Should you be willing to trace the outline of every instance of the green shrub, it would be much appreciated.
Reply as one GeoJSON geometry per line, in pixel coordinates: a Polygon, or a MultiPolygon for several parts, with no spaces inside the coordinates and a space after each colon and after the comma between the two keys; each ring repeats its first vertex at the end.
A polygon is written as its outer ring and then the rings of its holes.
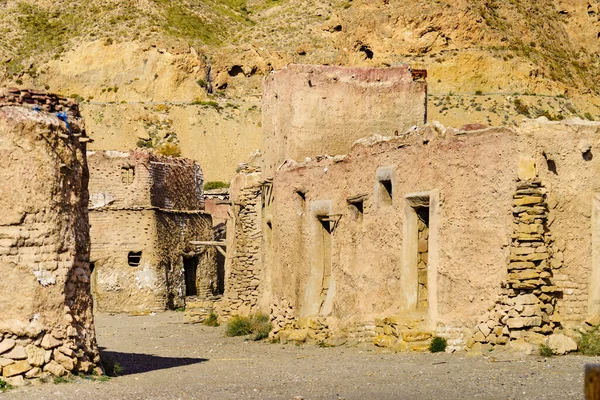
{"type": "Polygon", "coordinates": [[[545,344],[541,344],[538,349],[538,352],[540,356],[545,357],[549,357],[553,356],[553,352],[551,348],[547,345],[545,344]]]}
{"type": "Polygon", "coordinates": [[[72,380],[69,377],[65,376],[57,376],[59,377],[55,377],[53,382],[55,383],[53,384],[59,384],[68,383],[72,380]]]}
{"type": "Polygon", "coordinates": [[[231,337],[248,335],[252,333],[252,325],[249,317],[238,316],[234,316],[228,323],[226,328],[225,335],[231,337]]]}
{"type": "Polygon", "coordinates": [[[272,328],[272,324],[270,323],[270,319],[268,315],[261,313],[257,313],[248,317],[236,316],[231,319],[227,325],[225,335],[230,337],[252,335],[252,339],[256,341],[267,338],[272,328]]]}
{"type": "Polygon", "coordinates": [[[590,112],[585,112],[584,116],[587,120],[592,121],[594,121],[594,119],[590,112]]]}
{"type": "Polygon", "coordinates": [[[164,143],[157,148],[156,153],[166,156],[179,157],[181,156],[181,149],[177,144],[173,143],[164,143]]]}
{"type": "Polygon", "coordinates": [[[204,186],[204,190],[211,190],[224,188],[228,188],[230,185],[230,184],[225,182],[219,181],[208,181],[210,182],[206,182],[204,186]]]}
{"type": "Polygon", "coordinates": [[[106,357],[102,357],[102,364],[104,368],[106,375],[116,377],[122,375],[125,371],[118,361],[106,357]]]}
{"type": "Polygon", "coordinates": [[[529,107],[525,104],[519,99],[515,98],[513,102],[516,110],[518,114],[521,114],[527,117],[530,117],[530,114],[529,107]]]}
{"type": "Polygon", "coordinates": [[[195,105],[199,105],[207,108],[210,107],[214,108],[215,110],[220,111],[223,109],[218,102],[214,101],[205,101],[197,99],[190,104],[195,105]]]}
{"type": "Polygon", "coordinates": [[[216,313],[212,312],[209,315],[203,322],[204,325],[213,327],[217,327],[220,325],[218,321],[218,317],[216,313]]]}
{"type": "Polygon", "coordinates": [[[439,336],[435,336],[432,340],[429,347],[430,352],[435,353],[440,352],[444,352],[447,346],[447,340],[444,338],[439,336]]]}
{"type": "Polygon", "coordinates": [[[269,315],[261,313],[257,313],[259,314],[254,315],[252,319],[253,340],[258,341],[267,338],[272,328],[272,324],[270,323],[270,319],[269,315]]]}
{"type": "Polygon", "coordinates": [[[153,145],[151,140],[149,140],[139,139],[136,144],[137,147],[140,148],[153,148],[153,145]]]}
{"type": "Polygon", "coordinates": [[[578,349],[580,353],[585,355],[592,356],[596,356],[600,355],[600,333],[597,327],[591,331],[582,334],[582,335],[578,342],[578,349]]]}
{"type": "Polygon", "coordinates": [[[0,379],[0,393],[1,393],[8,390],[13,389],[13,386],[8,383],[1,378],[0,379]]]}
{"type": "Polygon", "coordinates": [[[482,95],[483,91],[482,93],[482,90],[476,90],[475,93],[475,95],[482,95]]]}

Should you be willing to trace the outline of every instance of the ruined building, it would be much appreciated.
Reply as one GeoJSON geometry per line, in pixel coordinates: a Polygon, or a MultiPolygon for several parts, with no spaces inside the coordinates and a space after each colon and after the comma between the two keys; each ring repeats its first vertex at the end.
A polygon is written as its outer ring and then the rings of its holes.
{"type": "Polygon", "coordinates": [[[97,310],[115,312],[144,312],[185,306],[186,296],[198,296],[202,298],[210,298],[218,293],[218,287],[214,247],[191,242],[210,242],[213,238],[211,216],[204,211],[203,176],[199,165],[192,160],[162,156],[143,151],[122,152],[112,151],[88,152],[90,171],[90,200],[89,205],[92,247],[91,255],[92,269],[92,289],[97,310]]]}
{"type": "Polygon", "coordinates": [[[599,145],[600,124],[580,121],[550,122],[543,120],[529,121],[516,128],[491,128],[468,131],[424,123],[426,88],[422,73],[405,68],[373,69],[303,66],[292,66],[267,78],[263,100],[264,156],[262,164],[242,171],[232,182],[227,244],[226,287],[221,313],[270,312],[275,328],[273,334],[282,340],[311,341],[338,344],[365,341],[399,350],[423,350],[433,335],[448,337],[451,348],[489,349],[499,345],[539,345],[583,325],[600,323],[600,196],[600,162],[595,150],[599,145]]]}
{"type": "Polygon", "coordinates": [[[0,91],[0,173],[1,177],[0,228],[0,355],[0,375],[10,383],[17,384],[25,378],[35,378],[50,375],[61,376],[71,372],[90,373],[100,361],[96,343],[92,310],[92,300],[89,290],[90,271],[88,266],[90,246],[87,205],[88,199],[87,183],[88,175],[85,149],[87,140],[77,105],[66,99],[37,92],[12,89],[0,91]]]}

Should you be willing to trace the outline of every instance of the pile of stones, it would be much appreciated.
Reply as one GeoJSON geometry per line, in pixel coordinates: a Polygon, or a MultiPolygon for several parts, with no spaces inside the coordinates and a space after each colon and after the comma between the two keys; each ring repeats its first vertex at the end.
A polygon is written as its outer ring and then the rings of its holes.
{"type": "Polygon", "coordinates": [[[31,89],[3,88],[0,91],[0,107],[13,105],[24,106],[39,107],[40,110],[52,113],[65,112],[71,117],[77,118],[81,117],[78,104],[75,100],[62,97],[57,95],[31,89]]]}
{"type": "Polygon", "coordinates": [[[294,321],[294,313],[292,305],[290,301],[286,299],[282,299],[279,303],[276,302],[271,305],[270,312],[270,316],[272,325],[272,329],[270,333],[271,338],[277,337],[279,332],[293,325],[294,321]]]}

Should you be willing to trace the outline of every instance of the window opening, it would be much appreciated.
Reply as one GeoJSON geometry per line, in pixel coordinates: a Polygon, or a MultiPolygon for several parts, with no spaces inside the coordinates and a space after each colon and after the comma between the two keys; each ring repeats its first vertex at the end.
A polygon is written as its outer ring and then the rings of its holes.
{"type": "Polygon", "coordinates": [[[128,254],[128,262],[129,266],[134,267],[135,267],[139,266],[141,261],[142,253],[141,251],[137,252],[131,251],[128,254]]]}
{"type": "Polygon", "coordinates": [[[135,170],[133,166],[129,167],[122,167],[121,170],[121,177],[122,183],[126,184],[130,184],[133,183],[135,175],[135,170]]]}

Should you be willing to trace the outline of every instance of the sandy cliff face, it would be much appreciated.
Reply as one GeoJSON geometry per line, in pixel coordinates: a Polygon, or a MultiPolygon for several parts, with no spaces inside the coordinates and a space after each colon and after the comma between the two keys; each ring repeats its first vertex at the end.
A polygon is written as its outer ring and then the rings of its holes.
{"type": "Polygon", "coordinates": [[[205,166],[208,180],[228,180],[235,171],[235,163],[244,160],[260,140],[258,120],[244,116],[260,99],[262,78],[272,70],[281,68],[290,62],[358,66],[388,66],[403,62],[429,71],[429,118],[453,125],[476,122],[494,125],[511,125],[526,116],[600,118],[600,98],[595,83],[600,72],[600,3],[594,1],[565,0],[530,2],[520,0],[454,1],[347,0],[306,2],[299,0],[184,0],[173,2],[157,0],[93,2],[78,5],[73,2],[7,2],[0,6],[1,54],[0,74],[3,85],[45,88],[81,99],[88,122],[95,113],[115,117],[109,128],[100,120],[88,129],[101,147],[130,148],[140,139],[148,139],[148,133],[133,130],[131,120],[156,117],[154,111],[145,109],[168,102],[167,119],[171,119],[184,154],[207,162],[205,146],[192,148],[188,145],[212,129],[217,137],[210,140],[215,172],[205,166]],[[210,122],[210,128],[196,128],[191,120],[210,122]],[[239,116],[223,112],[230,103],[239,116]],[[527,111],[515,104],[516,98],[527,106],[527,111]],[[249,143],[231,148],[232,141],[249,143]],[[198,106],[206,111],[199,116],[198,106]],[[234,139],[230,131],[238,130],[234,139]]]}

